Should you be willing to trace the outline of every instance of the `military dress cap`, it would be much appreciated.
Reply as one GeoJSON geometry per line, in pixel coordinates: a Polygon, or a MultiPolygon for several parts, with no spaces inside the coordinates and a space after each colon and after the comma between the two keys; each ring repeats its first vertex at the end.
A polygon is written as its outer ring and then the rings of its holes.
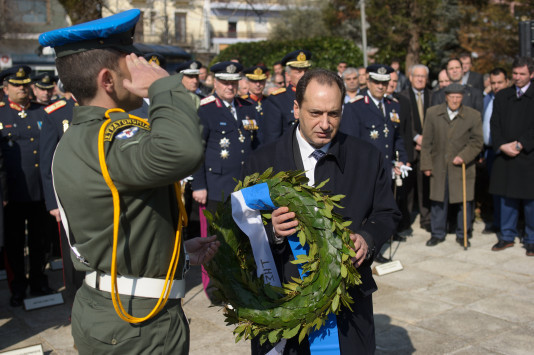
{"type": "Polygon", "coordinates": [[[198,61],[192,60],[183,63],[181,63],[177,66],[176,71],[178,73],[182,73],[186,75],[199,75],[200,73],[200,68],[202,67],[202,63],[198,61]]]}
{"type": "Polygon", "coordinates": [[[284,66],[288,66],[296,68],[307,68],[312,65],[311,60],[312,55],[310,51],[306,50],[298,50],[292,52],[288,54],[282,59],[281,64],[284,66]]]}
{"type": "Polygon", "coordinates": [[[57,81],[56,77],[51,75],[47,73],[42,73],[33,77],[33,82],[38,88],[46,90],[46,89],[50,89],[54,88],[57,81]]]}
{"type": "Polygon", "coordinates": [[[259,81],[268,79],[267,78],[267,74],[266,76],[267,69],[265,66],[257,65],[252,67],[251,67],[244,70],[243,73],[250,80],[259,81]]]}
{"type": "Polygon", "coordinates": [[[111,16],[80,24],[43,33],[39,37],[39,43],[44,47],[49,46],[54,48],[57,57],[61,57],[94,49],[99,49],[112,48],[127,53],[138,53],[138,51],[133,45],[133,37],[136,23],[138,22],[140,15],[140,10],[136,9],[132,9],[111,16]]]}
{"type": "Polygon", "coordinates": [[[239,63],[228,61],[220,62],[214,65],[209,70],[215,74],[215,78],[223,80],[240,80],[241,76],[240,72],[243,70],[243,66],[239,63]]]}
{"type": "Polygon", "coordinates": [[[366,68],[366,72],[368,73],[370,78],[376,81],[389,81],[390,79],[390,74],[395,70],[389,66],[381,64],[371,64],[366,68]]]}
{"type": "Polygon", "coordinates": [[[166,64],[166,60],[165,57],[160,54],[155,52],[151,52],[151,53],[144,54],[143,57],[150,63],[154,62],[155,63],[159,66],[163,68],[165,68],[166,64]]]}
{"type": "Polygon", "coordinates": [[[445,87],[444,90],[445,94],[457,93],[458,94],[464,94],[464,86],[460,84],[456,83],[452,83],[445,87]]]}
{"type": "Polygon", "coordinates": [[[28,66],[22,65],[18,65],[5,70],[0,73],[0,82],[8,81],[10,83],[15,85],[28,84],[31,82],[30,74],[32,69],[28,66]]]}

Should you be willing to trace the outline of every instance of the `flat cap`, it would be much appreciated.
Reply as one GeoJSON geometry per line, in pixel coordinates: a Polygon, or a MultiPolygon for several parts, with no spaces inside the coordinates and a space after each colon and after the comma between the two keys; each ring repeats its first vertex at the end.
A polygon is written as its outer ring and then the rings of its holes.
{"type": "Polygon", "coordinates": [[[389,66],[381,64],[371,64],[366,68],[366,72],[368,73],[370,78],[376,81],[389,81],[391,77],[390,78],[390,73],[391,73],[395,70],[389,66]]]}
{"type": "Polygon", "coordinates": [[[257,65],[252,67],[251,67],[244,70],[243,73],[250,80],[259,81],[268,79],[267,78],[267,74],[266,76],[267,69],[265,66],[257,65]]]}
{"type": "Polygon", "coordinates": [[[178,73],[182,73],[186,75],[199,75],[200,73],[200,68],[202,67],[202,63],[198,61],[192,60],[183,63],[181,63],[177,66],[176,71],[178,73]]]}
{"type": "Polygon", "coordinates": [[[30,74],[32,69],[28,66],[22,65],[17,65],[19,66],[14,66],[1,72],[0,73],[0,82],[7,81],[10,83],[15,85],[28,84],[31,82],[30,74]]]}
{"type": "Polygon", "coordinates": [[[42,73],[33,77],[33,82],[38,88],[43,89],[50,89],[54,88],[57,81],[56,77],[51,75],[47,73],[42,73]]]}
{"type": "Polygon", "coordinates": [[[138,22],[140,15],[140,10],[136,9],[132,9],[111,16],[80,24],[43,33],[39,37],[39,43],[44,47],[49,46],[54,48],[57,57],[61,57],[94,49],[99,49],[112,48],[127,53],[136,53],[140,52],[133,46],[133,37],[136,23],[138,22]]]}
{"type": "Polygon", "coordinates": [[[311,60],[312,54],[310,51],[302,49],[304,50],[297,50],[292,52],[288,54],[282,59],[281,64],[284,66],[288,66],[296,68],[309,68],[312,64],[311,60]]]}
{"type": "Polygon", "coordinates": [[[223,80],[240,80],[241,76],[240,72],[243,70],[243,66],[239,63],[228,61],[220,62],[214,65],[209,70],[215,74],[215,78],[223,80]]]}
{"type": "Polygon", "coordinates": [[[449,94],[453,93],[464,94],[464,85],[456,83],[452,83],[445,87],[444,90],[445,94],[449,94]]]}

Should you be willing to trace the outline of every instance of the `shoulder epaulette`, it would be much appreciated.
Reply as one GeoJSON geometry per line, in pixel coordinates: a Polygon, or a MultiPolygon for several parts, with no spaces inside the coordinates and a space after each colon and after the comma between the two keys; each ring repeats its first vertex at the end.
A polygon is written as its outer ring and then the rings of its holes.
{"type": "Polygon", "coordinates": [[[58,109],[67,105],[67,102],[64,100],[60,100],[44,108],[45,112],[48,114],[50,114],[58,109]]]}
{"type": "Polygon", "coordinates": [[[271,93],[271,95],[276,95],[280,94],[284,92],[286,92],[287,89],[285,88],[281,88],[271,93]]]}
{"type": "Polygon", "coordinates": [[[364,96],[362,95],[358,95],[356,96],[349,101],[351,103],[358,101],[364,98],[364,96]]]}
{"type": "Polygon", "coordinates": [[[209,96],[201,100],[200,101],[200,106],[203,106],[209,103],[216,101],[216,97],[212,95],[209,96]]]}
{"type": "Polygon", "coordinates": [[[246,100],[249,96],[247,93],[246,95],[239,96],[242,97],[240,98],[246,100]]]}
{"type": "Polygon", "coordinates": [[[5,102],[1,101],[0,102],[0,107],[4,107],[5,106],[5,102]]]}

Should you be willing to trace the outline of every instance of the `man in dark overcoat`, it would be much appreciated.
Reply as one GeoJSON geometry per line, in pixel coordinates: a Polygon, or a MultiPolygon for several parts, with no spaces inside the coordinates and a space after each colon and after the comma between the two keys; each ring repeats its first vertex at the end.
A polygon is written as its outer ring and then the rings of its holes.
{"type": "Polygon", "coordinates": [[[534,86],[531,81],[534,76],[534,64],[531,58],[521,57],[514,61],[512,75],[514,83],[512,87],[499,91],[494,100],[492,116],[490,122],[493,147],[497,152],[492,169],[490,185],[490,193],[501,196],[501,233],[498,243],[493,246],[492,250],[499,251],[514,245],[514,238],[518,236],[517,223],[520,205],[523,204],[525,219],[525,233],[524,242],[527,256],[534,256],[534,187],[532,183],[534,179],[534,121],[532,117],[534,110],[534,86]]]}
{"type": "MultiPolygon", "coordinates": [[[[340,354],[370,354],[375,352],[375,340],[372,301],[371,295],[377,288],[371,272],[371,264],[381,247],[394,232],[400,216],[391,192],[391,170],[384,168],[385,161],[380,151],[372,145],[359,139],[338,132],[345,89],[342,80],[335,73],[322,69],[307,71],[297,86],[294,111],[299,123],[278,140],[261,147],[250,155],[242,170],[242,176],[263,171],[272,166],[275,171],[305,170],[311,185],[330,179],[323,188],[335,194],[342,194],[346,197],[339,203],[346,208],[334,210],[352,222],[350,229],[356,255],[354,262],[362,277],[362,284],[348,291],[355,301],[352,307],[353,311],[344,308],[337,317],[340,354]]],[[[291,263],[294,258],[286,237],[295,233],[298,221],[292,220],[295,215],[284,206],[272,212],[273,228],[266,228],[279,276],[283,283],[290,281],[292,277],[299,277],[297,266],[291,263]]],[[[284,354],[310,354],[309,340],[305,338],[300,345],[296,337],[287,341],[284,354]]],[[[272,346],[267,343],[260,347],[257,341],[252,341],[252,354],[266,354],[272,346]]]]}

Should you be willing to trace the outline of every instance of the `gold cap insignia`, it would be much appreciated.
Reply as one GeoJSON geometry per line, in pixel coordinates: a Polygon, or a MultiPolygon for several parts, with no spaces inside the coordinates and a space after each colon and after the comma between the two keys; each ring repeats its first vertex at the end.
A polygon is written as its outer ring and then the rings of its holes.
{"type": "Polygon", "coordinates": [[[196,62],[192,62],[194,63],[191,63],[190,68],[191,69],[198,69],[198,64],[196,62]]]}
{"type": "Polygon", "coordinates": [[[47,74],[42,80],[43,83],[50,83],[50,78],[47,74]]]}
{"type": "Polygon", "coordinates": [[[237,68],[235,65],[232,64],[228,66],[227,67],[226,69],[227,73],[234,74],[236,72],[237,68]]]}
{"type": "Polygon", "coordinates": [[[158,65],[159,67],[160,63],[160,62],[158,58],[156,57],[158,56],[151,56],[151,57],[148,62],[150,63],[154,63],[158,65]]]}
{"type": "Polygon", "coordinates": [[[306,61],[307,59],[306,60],[306,55],[302,52],[301,51],[297,57],[297,61],[306,61]]]}
{"type": "Polygon", "coordinates": [[[18,72],[16,73],[16,77],[19,78],[21,78],[25,76],[26,74],[23,68],[19,68],[18,72]]]}
{"type": "Polygon", "coordinates": [[[257,75],[262,75],[263,73],[262,69],[261,68],[257,68],[254,70],[254,74],[257,75]]]}
{"type": "Polygon", "coordinates": [[[387,73],[387,69],[384,67],[380,67],[379,69],[378,67],[377,73],[380,74],[385,74],[387,73]]]}

